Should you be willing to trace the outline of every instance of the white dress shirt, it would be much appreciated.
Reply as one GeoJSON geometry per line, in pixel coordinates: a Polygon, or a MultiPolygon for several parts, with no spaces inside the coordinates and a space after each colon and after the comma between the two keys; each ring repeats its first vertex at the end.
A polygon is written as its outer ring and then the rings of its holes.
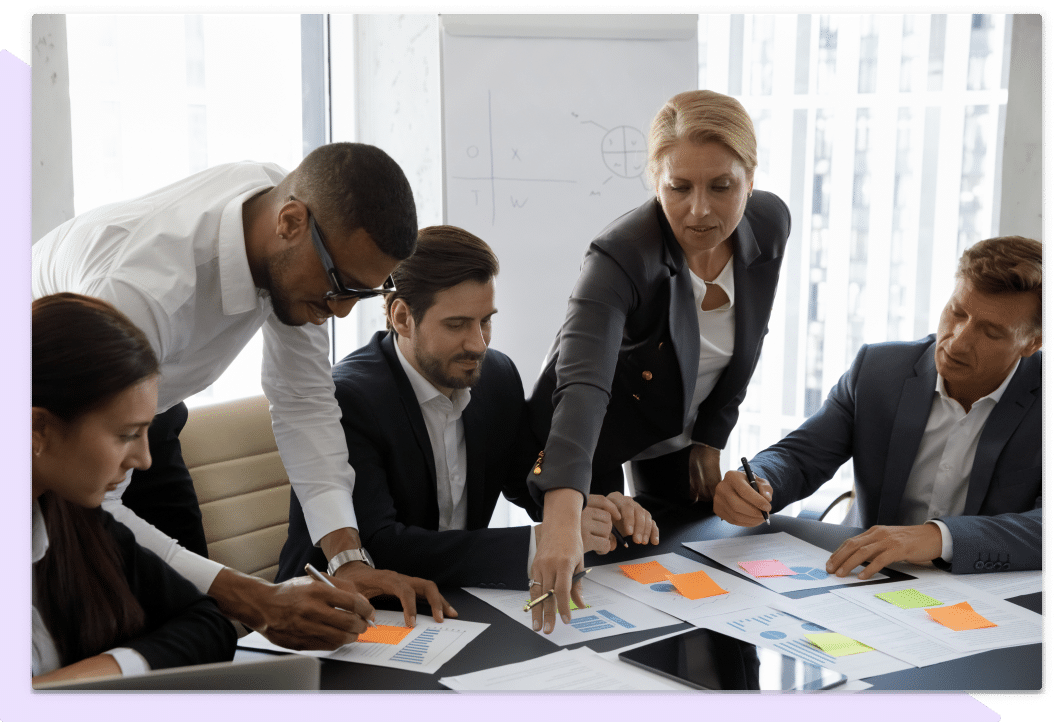
{"type": "MultiPolygon", "coordinates": [[[[269,401],[277,444],[290,481],[301,502],[313,542],[335,529],[357,526],[352,503],[353,471],[350,467],[330,370],[327,328],[309,324],[299,327],[285,326],[274,317],[268,295],[254,286],[246,253],[241,207],[247,199],[278,184],[287,173],[274,164],[244,162],[218,166],[136,199],[108,205],[75,217],[52,231],[33,246],[32,289],[34,298],[66,290],[110,301],[144,331],[161,362],[158,408],[161,412],[212,384],[263,325],[264,349],[261,384],[269,401]]],[[[135,533],[138,542],[156,553],[205,593],[223,566],[185,550],[119,503],[127,481],[103,503],[105,508],[135,533]]]]}
{"type": "Polygon", "coordinates": [[[713,282],[706,282],[694,273],[690,273],[699,326],[700,350],[696,384],[685,420],[683,433],[655,444],[633,458],[637,460],[650,459],[680,450],[693,443],[691,437],[699,407],[713,389],[722,372],[728,365],[733,354],[735,330],[733,256],[713,282]],[[729,301],[718,308],[706,311],[701,308],[710,284],[718,285],[727,295],[729,301]]]}
{"type": "Polygon", "coordinates": [[[936,518],[963,515],[970,475],[983,428],[990,414],[1003,395],[1019,365],[1020,359],[1010,373],[995,391],[975,401],[967,413],[961,404],[948,395],[942,377],[938,374],[931,410],[908,480],[901,503],[899,519],[901,525],[917,525],[930,521],[939,527],[942,535],[942,558],[950,563],[953,553],[952,537],[946,525],[936,518]]]}
{"type": "MultiPolygon", "coordinates": [[[[38,676],[54,671],[62,666],[58,651],[53,638],[37,608],[38,593],[34,574],[32,584],[32,676],[38,676]]],[[[35,498],[32,503],[32,561],[34,565],[43,558],[49,547],[49,542],[42,514],[35,498]]],[[[129,648],[115,648],[107,651],[117,662],[123,675],[143,674],[151,669],[145,659],[137,652],[129,648]]]]}
{"type": "MultiPolygon", "coordinates": [[[[416,396],[427,430],[433,452],[436,477],[436,489],[439,517],[438,531],[466,530],[467,504],[466,493],[466,446],[462,413],[470,402],[471,392],[469,388],[454,389],[451,400],[443,394],[408,361],[399,342],[395,344],[398,358],[416,396]]],[[[530,544],[527,570],[531,573],[531,564],[535,554],[535,534],[530,526],[530,544]]]]}

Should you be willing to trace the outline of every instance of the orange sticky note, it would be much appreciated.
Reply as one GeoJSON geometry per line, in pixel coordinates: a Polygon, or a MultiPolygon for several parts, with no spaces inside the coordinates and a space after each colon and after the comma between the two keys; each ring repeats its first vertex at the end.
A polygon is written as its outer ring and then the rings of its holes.
{"type": "Polygon", "coordinates": [[[670,572],[662,564],[655,560],[647,563],[620,565],[619,567],[626,576],[642,584],[648,584],[666,581],[670,572]]]}
{"type": "Polygon", "coordinates": [[[699,570],[694,572],[679,574],[667,574],[667,579],[672,582],[681,595],[686,598],[694,600],[729,593],[722,589],[705,571],[699,570]]]}
{"type": "Polygon", "coordinates": [[[934,620],[954,631],[961,631],[993,627],[997,625],[983,617],[974,610],[968,602],[963,602],[958,604],[935,608],[929,608],[925,610],[934,620]]]}
{"type": "Polygon", "coordinates": [[[778,576],[795,575],[794,571],[789,569],[786,565],[779,561],[774,559],[772,560],[741,561],[737,564],[755,577],[773,577],[778,576]]]}
{"type": "Polygon", "coordinates": [[[389,644],[393,645],[399,644],[413,629],[404,627],[385,625],[378,625],[376,628],[368,627],[366,631],[358,636],[358,642],[389,644]]]}

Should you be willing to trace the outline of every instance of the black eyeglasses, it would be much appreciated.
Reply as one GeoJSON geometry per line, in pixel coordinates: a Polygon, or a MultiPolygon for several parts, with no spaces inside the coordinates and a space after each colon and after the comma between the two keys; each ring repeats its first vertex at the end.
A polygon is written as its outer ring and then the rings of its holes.
{"type": "MultiPolygon", "coordinates": [[[[378,296],[393,291],[395,287],[392,276],[388,277],[381,288],[373,289],[358,289],[346,287],[341,280],[334,262],[324,245],[321,232],[310,211],[308,215],[313,245],[319,258],[332,284],[332,290],[326,293],[325,297],[326,301],[344,301],[378,296]]],[[[292,196],[290,200],[295,200],[292,196]]]]}

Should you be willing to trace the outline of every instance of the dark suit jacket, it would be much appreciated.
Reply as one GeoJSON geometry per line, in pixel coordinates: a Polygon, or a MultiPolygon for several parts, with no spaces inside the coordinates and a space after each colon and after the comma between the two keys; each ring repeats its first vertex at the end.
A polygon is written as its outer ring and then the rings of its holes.
{"type": "MultiPolygon", "coordinates": [[[[511,359],[492,348],[486,354],[479,382],[471,389],[471,399],[463,413],[467,460],[467,530],[439,531],[434,454],[415,393],[397,357],[393,335],[379,331],[367,345],[349,355],[332,369],[351,463],[356,473],[353,496],[361,538],[377,567],[432,580],[440,585],[527,588],[529,527],[487,528],[500,492],[538,518],[523,480],[533,458],[527,439],[525,408],[520,377],[511,359]]],[[[297,499],[292,491],[288,538],[281,553],[277,581],[301,575],[306,561],[324,569],[326,561],[320,548],[313,546],[297,499]]]]}
{"type": "MultiPolygon", "coordinates": [[[[904,491],[931,410],[937,378],[934,335],[912,343],[882,343],[862,346],[852,365],[834,387],[822,408],[784,439],[760,453],[750,462],[755,472],[774,486],[773,509],[779,509],[816,491],[851,456],[854,466],[858,524],[896,525],[904,491]]],[[[1042,353],[1023,359],[1003,395],[986,420],[971,470],[964,515],[941,518],[952,532],[954,552],[951,571],[958,573],[1042,568],[1042,353]]]]}
{"type": "MultiPolygon", "coordinates": [[[[623,488],[620,465],[654,444],[681,433],[697,379],[700,343],[693,291],[685,257],[655,199],[615,221],[591,243],[569,302],[566,319],[529,401],[532,431],[545,451],[539,474],[529,474],[529,485],[539,503],[548,489],[568,487],[604,494],[623,488]]],[[[692,439],[720,449],[725,446],[762,348],[790,226],[790,215],[784,203],[771,193],[755,191],[734,234],[735,334],[733,357],[699,408],[692,439]]],[[[686,468],[680,484],[663,478],[651,494],[682,500],[687,498],[686,468]]]]}

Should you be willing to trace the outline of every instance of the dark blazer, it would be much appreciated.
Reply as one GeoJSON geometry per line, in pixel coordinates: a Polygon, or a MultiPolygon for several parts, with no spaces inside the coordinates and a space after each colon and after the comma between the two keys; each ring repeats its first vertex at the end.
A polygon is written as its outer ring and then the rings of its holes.
{"type": "MultiPolygon", "coordinates": [[[[755,472],[774,486],[773,509],[779,509],[816,491],[851,456],[854,466],[858,525],[898,525],[901,501],[932,406],[938,376],[934,360],[935,335],[910,343],[882,343],[862,346],[851,367],[834,386],[822,408],[787,437],[755,456],[751,463],[755,472]]],[[[952,532],[954,556],[950,568],[955,573],[1009,570],[1041,569],[1042,558],[1042,353],[1023,359],[1006,390],[984,425],[970,475],[964,515],[940,519],[952,532]]]]}
{"type": "MultiPolygon", "coordinates": [[[[654,444],[680,434],[696,382],[700,346],[697,317],[689,268],[657,200],[652,200],[615,221],[590,244],[568,305],[567,316],[529,400],[532,431],[544,451],[539,474],[529,473],[529,485],[539,503],[547,490],[566,487],[603,494],[623,489],[620,465],[654,444]]],[[[725,446],[762,348],[790,226],[790,214],[784,203],[773,194],[755,190],[734,233],[735,333],[733,357],[699,408],[692,439],[720,449],[725,446]]],[[[680,485],[665,479],[651,494],[682,500],[687,498],[686,469],[680,485]]]]}
{"type": "MultiPolygon", "coordinates": [[[[491,349],[486,353],[480,378],[463,413],[467,460],[467,530],[438,531],[436,476],[432,447],[415,393],[398,359],[393,335],[378,331],[369,343],[334,366],[333,373],[350,459],[356,473],[353,496],[362,541],[377,567],[432,580],[441,585],[526,589],[530,527],[487,528],[500,492],[539,519],[523,481],[533,458],[527,442],[525,403],[519,374],[508,356],[491,349]]],[[[288,538],[281,552],[277,581],[301,575],[306,561],[322,569],[327,563],[321,550],[312,544],[299,502],[292,491],[288,538]]]]}
{"type": "Polygon", "coordinates": [[[152,669],[157,669],[232,660],[234,656],[237,636],[234,626],[220,611],[213,599],[200,593],[196,588],[151,551],[139,545],[131,531],[105,511],[100,510],[104,527],[116,541],[130,589],[145,611],[146,631],[138,637],[115,645],[133,649],[142,655],[152,669]]]}

